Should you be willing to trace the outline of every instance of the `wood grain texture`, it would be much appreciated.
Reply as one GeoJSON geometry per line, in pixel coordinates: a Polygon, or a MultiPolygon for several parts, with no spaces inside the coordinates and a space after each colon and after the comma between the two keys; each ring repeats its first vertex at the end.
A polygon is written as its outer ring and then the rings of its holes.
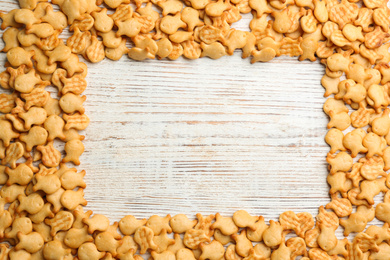
{"type": "Polygon", "coordinates": [[[205,59],[191,62],[187,60],[135,62],[124,59],[116,63],[105,61],[101,64],[90,66],[86,108],[92,122],[86,133],[86,152],[83,156],[83,167],[90,173],[86,178],[92,192],[86,195],[95,210],[113,216],[125,213],[139,215],[186,213],[192,215],[198,212],[231,214],[240,207],[269,218],[276,218],[279,213],[289,209],[316,212],[319,203],[324,204],[328,199],[327,193],[325,156],[328,148],[324,141],[326,117],[322,111],[323,90],[319,83],[323,68],[318,64],[305,63],[299,64],[293,59],[281,59],[269,64],[251,65],[237,55],[217,61],[205,59]],[[105,211],[95,208],[95,200],[107,206],[105,211]],[[110,68],[109,72],[103,74],[102,67],[110,68]],[[305,71],[311,75],[297,78],[298,74],[305,75],[305,71]]]}
{"type": "MultiPolygon", "coordinates": [[[[322,110],[324,89],[319,83],[325,69],[317,62],[298,62],[296,58],[280,57],[266,64],[250,64],[248,60],[241,60],[239,51],[232,56],[215,61],[206,58],[190,61],[186,59],[136,62],[124,57],[118,62],[106,60],[98,64],[89,64],[87,96],[85,107],[91,123],[85,132],[85,152],[81,158],[82,164],[78,168],[87,170],[85,197],[88,201],[87,209],[106,215],[115,222],[128,213],[139,217],[183,213],[192,217],[199,212],[206,214],[219,212],[230,215],[238,209],[244,209],[252,214],[263,215],[266,220],[277,219],[279,214],[287,210],[298,212],[307,211],[316,216],[319,205],[324,205],[330,201],[328,194],[326,154],[329,149],[324,140],[328,119],[322,110]]],[[[16,8],[15,1],[3,0],[0,4],[1,11],[16,8]]],[[[245,27],[249,18],[237,27],[245,27]]],[[[6,55],[1,54],[2,63],[6,55]]]]}

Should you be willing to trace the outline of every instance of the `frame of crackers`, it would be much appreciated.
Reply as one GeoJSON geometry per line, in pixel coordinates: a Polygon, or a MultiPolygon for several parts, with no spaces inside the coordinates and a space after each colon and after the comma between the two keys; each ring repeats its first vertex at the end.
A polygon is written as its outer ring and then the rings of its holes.
{"type": "Polygon", "coordinates": [[[44,259],[53,260],[80,259],[101,259],[140,260],[146,252],[154,260],[267,260],[309,260],[390,260],[390,252],[390,166],[390,41],[390,10],[386,0],[248,0],[132,0],[46,0],[19,0],[20,9],[0,13],[7,60],[4,71],[0,73],[0,139],[0,259],[44,259]],[[195,220],[183,215],[152,216],[148,219],[138,219],[130,215],[111,225],[107,217],[82,209],[88,203],[84,198],[85,183],[83,179],[85,172],[67,166],[80,164],[80,157],[84,151],[83,136],[78,133],[90,124],[82,103],[87,99],[82,94],[86,87],[87,64],[79,61],[79,55],[94,63],[105,59],[118,60],[124,55],[138,61],[157,58],[174,60],[182,56],[188,59],[206,57],[217,59],[241,49],[243,58],[250,57],[252,63],[269,61],[281,55],[297,56],[299,60],[320,60],[326,67],[321,81],[327,98],[322,109],[329,117],[328,132],[324,138],[331,148],[326,158],[329,165],[328,183],[331,202],[320,208],[316,218],[305,212],[296,213],[288,211],[281,214],[278,221],[271,220],[267,223],[262,216],[252,216],[242,209],[229,216],[197,214],[195,220]],[[249,32],[237,30],[230,27],[248,12],[253,14],[249,32]],[[334,232],[341,226],[344,230],[345,239],[338,240],[334,232]],[[383,227],[366,225],[375,218],[384,222],[383,227]],[[72,35],[64,41],[59,37],[67,27],[72,35]],[[384,201],[376,204],[374,198],[382,192],[384,201]],[[54,140],[61,140],[62,150],[55,149],[54,140]],[[53,85],[57,90],[57,96],[45,89],[53,85]]]}

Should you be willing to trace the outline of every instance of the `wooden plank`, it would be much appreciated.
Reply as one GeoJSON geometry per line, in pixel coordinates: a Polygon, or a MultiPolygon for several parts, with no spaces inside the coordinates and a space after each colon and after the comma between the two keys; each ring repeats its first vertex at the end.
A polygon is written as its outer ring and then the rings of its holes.
{"type": "Polygon", "coordinates": [[[132,214],[142,217],[153,214],[182,213],[193,215],[199,212],[232,214],[235,210],[243,208],[254,214],[263,214],[267,219],[276,217],[285,210],[306,211],[316,214],[318,206],[328,202],[325,158],[328,148],[323,139],[327,117],[322,111],[323,89],[319,83],[323,70],[320,64],[307,62],[299,63],[294,59],[283,58],[271,63],[250,65],[248,60],[242,60],[238,53],[232,57],[226,57],[218,61],[206,59],[195,61],[188,60],[135,62],[125,58],[118,62],[105,61],[101,64],[90,66],[86,108],[92,124],[86,132],[86,151],[83,157],[83,166],[89,173],[86,178],[88,185],[86,196],[95,211],[113,216],[132,214]],[[110,71],[106,70],[109,62],[110,71]]]}

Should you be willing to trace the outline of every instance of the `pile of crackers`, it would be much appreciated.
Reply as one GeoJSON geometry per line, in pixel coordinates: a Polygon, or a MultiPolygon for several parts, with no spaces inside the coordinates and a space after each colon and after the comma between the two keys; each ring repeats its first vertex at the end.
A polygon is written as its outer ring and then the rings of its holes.
{"type": "Polygon", "coordinates": [[[20,9],[1,13],[4,47],[7,56],[6,69],[0,73],[0,160],[0,259],[139,259],[143,259],[140,255],[149,254],[150,260],[190,260],[194,259],[227,260],[301,259],[324,260],[389,260],[390,256],[390,170],[390,67],[389,39],[390,11],[385,0],[216,0],[65,0],[19,0],[20,9]],[[87,65],[79,60],[80,55],[90,62],[99,62],[105,59],[118,60],[124,55],[138,61],[157,58],[175,60],[182,56],[188,59],[206,57],[217,59],[241,50],[243,58],[251,57],[251,62],[266,62],[282,55],[297,56],[299,60],[320,60],[326,67],[321,81],[327,98],[323,108],[330,119],[325,140],[331,148],[327,156],[331,202],[319,208],[319,213],[315,218],[306,212],[296,213],[288,211],[281,214],[278,221],[266,221],[260,216],[252,216],[242,209],[231,216],[197,214],[195,220],[183,215],[152,216],[148,219],[138,219],[130,215],[111,225],[107,217],[82,209],[88,202],[83,198],[86,184],[83,180],[85,173],[69,166],[80,164],[80,157],[84,151],[83,136],[78,133],[90,124],[82,103],[87,99],[82,94],[86,87],[87,65]],[[236,30],[231,26],[249,12],[253,15],[249,31],[236,30]],[[335,234],[340,225],[346,237],[353,233],[352,239],[338,239],[335,234]],[[375,218],[384,222],[383,226],[366,226],[375,218]],[[60,34],[68,29],[72,35],[64,41],[60,34]],[[57,93],[51,93],[46,89],[50,86],[55,87],[57,93]],[[382,193],[383,201],[376,203],[375,198],[382,193]]]}

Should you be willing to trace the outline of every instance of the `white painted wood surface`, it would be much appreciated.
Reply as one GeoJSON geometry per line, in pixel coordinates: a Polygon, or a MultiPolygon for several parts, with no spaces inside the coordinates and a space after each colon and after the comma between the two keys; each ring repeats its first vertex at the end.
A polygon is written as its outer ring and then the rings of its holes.
{"type": "Polygon", "coordinates": [[[318,206],[328,202],[325,158],[328,148],[323,140],[327,118],[322,111],[323,89],[319,83],[323,69],[319,63],[298,63],[293,59],[279,59],[272,63],[251,65],[237,55],[216,61],[206,59],[194,60],[133,62],[125,58],[119,62],[104,61],[100,64],[90,66],[86,108],[92,122],[86,132],[86,148],[82,166],[88,173],[86,178],[88,186],[86,194],[90,208],[97,212],[108,214],[112,217],[125,214],[144,216],[167,213],[184,213],[192,215],[198,212],[232,214],[235,210],[243,208],[254,214],[261,214],[268,218],[275,218],[284,210],[307,211],[315,214],[318,206]]]}
{"type": "MultiPolygon", "coordinates": [[[[328,119],[322,110],[324,88],[319,84],[325,68],[317,62],[298,62],[296,58],[280,57],[267,64],[250,64],[248,60],[242,60],[239,52],[216,61],[205,58],[193,61],[187,59],[137,62],[124,57],[118,63],[106,59],[98,64],[89,64],[87,96],[85,107],[91,123],[85,132],[85,152],[81,158],[82,164],[78,168],[87,170],[85,196],[88,201],[87,209],[109,216],[113,222],[128,214],[138,217],[183,213],[192,217],[199,212],[206,214],[219,212],[230,215],[238,209],[244,209],[253,214],[262,215],[268,220],[277,218],[279,214],[287,210],[317,214],[319,206],[329,202],[325,156],[329,149],[324,140],[328,119]]],[[[1,0],[0,9],[8,11],[17,7],[15,0],[1,0]]],[[[248,19],[237,26],[244,28],[248,19]]],[[[5,61],[5,55],[1,53],[1,62],[5,61]]]]}

